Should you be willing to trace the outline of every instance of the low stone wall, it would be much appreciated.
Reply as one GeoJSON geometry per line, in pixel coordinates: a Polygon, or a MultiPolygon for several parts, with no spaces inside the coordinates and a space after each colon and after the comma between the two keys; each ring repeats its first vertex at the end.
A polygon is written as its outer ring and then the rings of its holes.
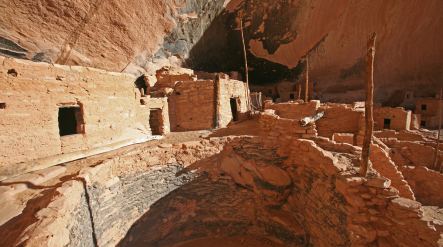
{"type": "Polygon", "coordinates": [[[275,115],[273,110],[268,110],[259,115],[259,122],[261,129],[266,135],[265,142],[270,144],[274,144],[278,143],[283,144],[290,140],[294,137],[305,138],[309,138],[313,137],[317,135],[315,124],[304,127],[301,126],[299,120],[290,119],[284,118],[280,118],[279,116],[275,115]]]}
{"type": "Polygon", "coordinates": [[[379,176],[372,176],[372,178],[363,178],[356,175],[355,168],[350,163],[342,162],[346,159],[323,150],[312,141],[302,140],[294,140],[293,145],[288,146],[290,155],[287,162],[294,168],[292,175],[297,192],[287,200],[295,211],[301,213],[305,223],[306,231],[310,233],[314,246],[367,245],[373,244],[391,246],[437,246],[440,235],[428,226],[430,222],[422,217],[420,203],[404,198],[399,197],[398,192],[390,187],[390,180],[379,176]],[[422,238],[416,238],[419,233],[422,238]]]}
{"type": "Polygon", "coordinates": [[[277,115],[282,118],[292,119],[299,120],[305,117],[312,116],[316,114],[317,110],[320,106],[320,101],[313,100],[307,103],[296,103],[292,102],[286,103],[273,103],[269,101],[265,101],[264,107],[265,111],[267,109],[274,110],[277,115]]]}
{"type": "MultiPolygon", "coordinates": [[[[386,139],[382,138],[383,143],[385,143],[391,150],[390,155],[392,159],[399,167],[404,166],[417,166],[432,167],[435,148],[431,146],[425,145],[421,142],[415,141],[400,141],[397,139],[388,138],[386,139]]],[[[439,161],[443,161],[443,151],[439,151],[439,161]]]]}
{"type": "Polygon", "coordinates": [[[398,168],[391,159],[386,151],[382,149],[379,145],[373,144],[371,146],[370,160],[374,169],[379,172],[381,176],[388,178],[391,182],[392,186],[399,191],[400,196],[408,199],[415,200],[414,194],[408,182],[406,182],[402,172],[400,172],[398,168]]]}
{"type": "Polygon", "coordinates": [[[443,209],[443,195],[442,191],[443,185],[443,174],[429,169],[425,167],[413,167],[407,166],[401,168],[402,173],[414,192],[416,197],[418,201],[425,205],[430,206],[437,206],[443,209]]]}
{"type": "MultiPolygon", "coordinates": [[[[353,106],[344,104],[337,104],[330,103],[322,105],[319,109],[319,111],[325,111],[325,116],[316,123],[319,134],[321,136],[332,138],[334,133],[352,133],[355,137],[359,136],[361,140],[364,132],[364,110],[354,108],[353,106]]],[[[357,145],[355,138],[354,140],[355,145],[357,145]]]]}

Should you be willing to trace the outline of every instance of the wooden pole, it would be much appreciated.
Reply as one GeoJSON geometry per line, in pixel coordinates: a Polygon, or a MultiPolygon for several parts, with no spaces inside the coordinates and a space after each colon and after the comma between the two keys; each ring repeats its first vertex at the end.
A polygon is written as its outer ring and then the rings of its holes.
{"type": "Polygon", "coordinates": [[[434,154],[433,166],[436,170],[440,171],[441,167],[439,167],[438,163],[438,159],[439,147],[440,139],[441,133],[440,135],[441,130],[442,116],[442,108],[443,92],[443,88],[440,89],[439,102],[439,106],[438,110],[439,120],[438,134],[437,135],[436,146],[434,154]]]}
{"type": "Polygon", "coordinates": [[[302,88],[301,83],[300,81],[298,84],[298,98],[296,99],[301,100],[301,92],[302,88]]]}
{"type": "Polygon", "coordinates": [[[215,129],[216,129],[220,128],[222,124],[221,109],[221,97],[222,99],[221,93],[221,89],[220,74],[218,74],[216,75],[215,84],[215,92],[214,92],[216,100],[215,101],[215,108],[214,125],[215,129]]]}
{"type": "Polygon", "coordinates": [[[360,175],[366,178],[369,167],[370,146],[372,142],[373,128],[374,123],[373,116],[373,106],[374,74],[375,45],[376,41],[376,33],[373,33],[370,38],[367,45],[368,46],[367,57],[367,64],[366,93],[365,112],[365,116],[366,126],[364,139],[361,160],[360,175]]]}
{"type": "Polygon", "coordinates": [[[306,66],[305,71],[306,69],[305,74],[305,102],[308,102],[309,98],[309,58],[307,54],[306,56],[306,66]]]}
{"type": "Polygon", "coordinates": [[[249,112],[251,109],[251,101],[250,97],[249,80],[249,72],[248,67],[247,54],[245,41],[243,27],[243,18],[241,15],[240,20],[240,26],[242,42],[244,59],[245,67],[245,71],[246,89],[247,105],[249,112]]]}

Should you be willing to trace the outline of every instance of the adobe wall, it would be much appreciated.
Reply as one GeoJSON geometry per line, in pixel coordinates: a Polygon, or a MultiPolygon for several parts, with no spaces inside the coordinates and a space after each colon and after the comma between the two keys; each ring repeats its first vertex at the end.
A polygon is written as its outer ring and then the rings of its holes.
{"type": "Polygon", "coordinates": [[[421,115],[421,120],[420,122],[424,121],[425,125],[421,127],[423,127],[431,129],[435,129],[438,128],[438,119],[439,100],[436,98],[417,98],[416,101],[415,113],[421,115]],[[422,105],[426,105],[426,109],[422,109],[422,105]]]}
{"type": "Polygon", "coordinates": [[[127,74],[113,73],[95,69],[82,67],[53,65],[0,57],[0,102],[6,103],[6,109],[0,109],[0,158],[0,173],[16,173],[11,165],[40,158],[78,151],[87,150],[118,142],[149,135],[149,111],[144,109],[140,104],[140,95],[134,87],[135,77],[127,74]],[[83,114],[83,134],[68,135],[60,137],[59,131],[58,116],[59,106],[74,105],[79,106],[83,114]]]}
{"type": "MultiPolygon", "coordinates": [[[[392,150],[390,155],[392,159],[399,167],[406,166],[417,166],[431,167],[433,163],[434,152],[435,148],[418,141],[401,141],[397,139],[389,138],[383,138],[382,141],[392,150]]],[[[438,159],[440,163],[443,159],[443,152],[439,151],[438,159]]]]}
{"type": "Polygon", "coordinates": [[[373,168],[379,172],[381,176],[385,177],[391,180],[392,187],[398,190],[400,196],[406,198],[413,200],[416,199],[413,191],[410,186],[406,181],[404,176],[399,170],[396,164],[392,160],[389,156],[388,152],[378,145],[372,143],[371,147],[370,160],[372,164],[373,168]]]}
{"type": "Polygon", "coordinates": [[[245,83],[241,81],[226,79],[221,78],[219,82],[220,84],[220,92],[217,97],[220,105],[219,109],[218,117],[220,117],[219,122],[219,126],[218,127],[222,128],[226,126],[233,121],[233,116],[231,111],[230,100],[231,98],[235,98],[237,100],[237,104],[238,116],[242,113],[246,113],[248,111],[247,106],[247,100],[245,83]]]}
{"type": "Polygon", "coordinates": [[[260,114],[258,119],[260,126],[261,130],[266,137],[264,143],[271,146],[279,144],[284,145],[286,144],[295,137],[302,138],[309,138],[317,136],[317,132],[315,124],[304,127],[301,126],[298,120],[278,117],[273,110],[267,110],[260,114]]]}
{"type": "Polygon", "coordinates": [[[416,167],[406,166],[401,168],[402,173],[414,192],[415,196],[416,196],[418,201],[425,205],[430,206],[437,206],[443,209],[443,195],[442,191],[443,185],[443,174],[429,169],[425,167],[416,167]]]}
{"type": "Polygon", "coordinates": [[[265,101],[264,110],[269,109],[274,110],[277,115],[283,118],[298,120],[301,120],[302,118],[315,115],[320,106],[320,102],[315,100],[305,103],[296,103],[292,102],[286,103],[273,103],[269,101],[265,101]]]}
{"type": "MultiPolygon", "coordinates": [[[[355,106],[344,104],[336,104],[332,103],[322,104],[319,101],[313,100],[307,103],[298,103],[294,102],[286,103],[273,103],[269,101],[265,101],[265,109],[270,109],[275,110],[276,115],[285,118],[299,120],[304,117],[313,115],[320,111],[325,113],[323,117],[317,121],[315,125],[319,135],[332,139],[334,134],[337,133],[344,135],[348,134],[352,134],[352,143],[359,146],[362,142],[364,134],[364,109],[355,106]]],[[[344,142],[350,142],[348,139],[344,142]]]]}
{"type": "Polygon", "coordinates": [[[231,110],[230,99],[235,97],[237,104],[237,114],[240,115],[247,112],[246,90],[244,82],[221,78],[217,81],[209,80],[185,81],[180,81],[176,83],[173,93],[169,96],[169,114],[172,131],[187,131],[211,129],[217,127],[223,128],[233,121],[233,116],[231,110]]]}
{"type": "Polygon", "coordinates": [[[161,124],[163,125],[162,132],[164,134],[166,134],[170,133],[170,124],[169,113],[168,98],[166,97],[151,97],[149,101],[149,108],[152,109],[160,109],[162,112],[162,119],[161,124]]]}
{"type": "Polygon", "coordinates": [[[384,130],[380,131],[374,131],[374,136],[380,138],[392,138],[397,139],[401,141],[425,141],[425,139],[423,135],[419,132],[415,131],[403,131],[387,130],[384,130]]]}
{"type": "Polygon", "coordinates": [[[357,109],[351,105],[343,104],[338,104],[329,103],[321,105],[318,111],[324,111],[325,113],[324,117],[317,121],[316,125],[320,136],[331,138],[334,133],[352,133],[355,137],[355,135],[359,135],[363,136],[364,128],[364,109],[357,109]]]}
{"type": "Polygon", "coordinates": [[[397,131],[404,130],[410,130],[411,122],[411,111],[406,111],[402,108],[378,107],[374,107],[374,130],[380,130],[384,129],[384,119],[390,119],[390,129],[397,130],[397,131]]]}
{"type": "Polygon", "coordinates": [[[175,84],[179,81],[189,81],[194,80],[195,76],[193,71],[189,69],[179,68],[172,67],[174,68],[172,68],[166,67],[161,69],[156,72],[156,77],[157,81],[153,87],[153,91],[154,91],[166,88],[174,88],[175,84]]]}
{"type": "Polygon", "coordinates": [[[169,112],[171,124],[171,131],[186,131],[210,129],[214,128],[215,124],[215,109],[216,99],[214,81],[210,80],[200,80],[196,81],[181,81],[176,83],[173,94],[169,98],[169,112]]]}

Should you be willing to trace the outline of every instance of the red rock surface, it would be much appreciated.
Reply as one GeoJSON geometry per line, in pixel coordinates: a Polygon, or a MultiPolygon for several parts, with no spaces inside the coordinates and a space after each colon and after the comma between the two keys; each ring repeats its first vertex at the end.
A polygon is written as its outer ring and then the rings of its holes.
{"type": "MultiPolygon", "coordinates": [[[[263,42],[268,41],[250,40],[251,52],[256,56],[291,67],[295,67],[302,57],[310,51],[311,77],[317,84],[318,91],[337,94],[329,98],[338,97],[345,100],[357,99],[361,93],[364,70],[363,57],[365,53],[365,45],[368,35],[373,32],[378,32],[375,78],[376,87],[380,89],[384,86],[384,91],[378,90],[376,96],[383,99],[387,93],[387,85],[391,90],[407,88],[416,89],[422,93],[436,92],[434,86],[442,86],[443,33],[439,31],[443,23],[443,2],[438,0],[430,0],[425,2],[418,0],[395,2],[388,2],[381,0],[373,0],[355,1],[343,0],[333,1],[316,0],[312,1],[295,1],[289,5],[294,14],[289,19],[293,24],[287,26],[288,31],[286,36],[295,35],[295,39],[282,43],[273,54],[263,48],[263,42]]],[[[257,12],[259,8],[264,8],[268,11],[279,7],[275,5],[284,6],[285,0],[271,5],[264,5],[256,1],[251,1],[249,8],[257,12]]],[[[251,19],[264,18],[263,24],[257,32],[272,33],[272,30],[265,30],[272,16],[255,16],[251,19]]]]}
{"type": "Polygon", "coordinates": [[[54,0],[37,1],[1,0],[0,5],[2,12],[0,16],[0,36],[17,43],[30,52],[26,57],[31,58],[40,52],[44,52],[54,63],[58,58],[68,41],[76,45],[71,45],[72,51],[67,63],[101,68],[114,71],[121,71],[139,55],[143,57],[154,53],[163,40],[166,33],[172,30],[174,23],[170,16],[174,10],[176,6],[169,1],[155,0],[136,1],[138,0],[123,1],[113,0],[109,1],[79,0],[60,1],[54,0]]]}

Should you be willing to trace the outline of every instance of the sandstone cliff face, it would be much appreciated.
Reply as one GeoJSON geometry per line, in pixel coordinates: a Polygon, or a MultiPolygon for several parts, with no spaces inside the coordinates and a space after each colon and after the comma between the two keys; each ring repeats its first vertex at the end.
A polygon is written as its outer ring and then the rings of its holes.
{"type": "Polygon", "coordinates": [[[70,0],[66,1],[50,0],[36,1],[0,0],[0,7],[2,13],[0,17],[0,54],[40,61],[96,67],[113,71],[125,71],[135,73],[140,73],[147,69],[151,62],[162,63],[170,63],[159,59],[176,55],[181,56],[186,53],[187,40],[199,40],[199,33],[192,30],[199,30],[204,31],[217,11],[222,8],[224,1],[180,0],[145,0],[141,1],[133,0],[126,1],[70,0]],[[187,24],[189,20],[195,20],[192,25],[187,24]],[[165,40],[167,34],[175,33],[165,40]],[[163,43],[165,48],[160,49],[163,43]]]}
{"type": "Polygon", "coordinates": [[[311,76],[316,88],[316,96],[325,100],[348,101],[361,100],[364,74],[364,59],[366,40],[369,34],[375,31],[378,35],[376,62],[376,96],[379,101],[387,100],[395,90],[415,90],[418,95],[432,95],[443,83],[443,34],[440,30],[443,23],[443,2],[438,0],[421,1],[417,0],[388,2],[380,0],[372,1],[278,0],[215,0],[211,1],[195,0],[166,0],[121,1],[71,0],[67,1],[47,0],[36,1],[0,0],[0,54],[43,61],[91,66],[116,71],[139,73],[153,70],[164,64],[181,64],[184,60],[192,68],[211,71],[242,70],[243,63],[236,19],[240,12],[244,12],[245,28],[251,71],[252,82],[266,83],[284,79],[296,80],[304,68],[300,59],[309,53],[311,68],[311,76]]]}
{"type": "Polygon", "coordinates": [[[392,91],[399,89],[417,90],[418,94],[434,94],[438,87],[443,85],[443,45],[443,34],[440,30],[443,23],[443,2],[436,0],[421,1],[417,0],[388,2],[380,0],[351,1],[347,0],[331,1],[318,0],[308,1],[304,0],[292,1],[266,1],[250,0],[244,4],[231,2],[231,9],[246,8],[247,16],[249,45],[252,55],[290,67],[295,67],[303,56],[309,54],[311,67],[310,75],[316,86],[317,95],[326,100],[347,100],[362,99],[362,84],[365,72],[364,61],[367,37],[373,32],[378,32],[375,79],[378,99],[386,99],[392,91]]]}

